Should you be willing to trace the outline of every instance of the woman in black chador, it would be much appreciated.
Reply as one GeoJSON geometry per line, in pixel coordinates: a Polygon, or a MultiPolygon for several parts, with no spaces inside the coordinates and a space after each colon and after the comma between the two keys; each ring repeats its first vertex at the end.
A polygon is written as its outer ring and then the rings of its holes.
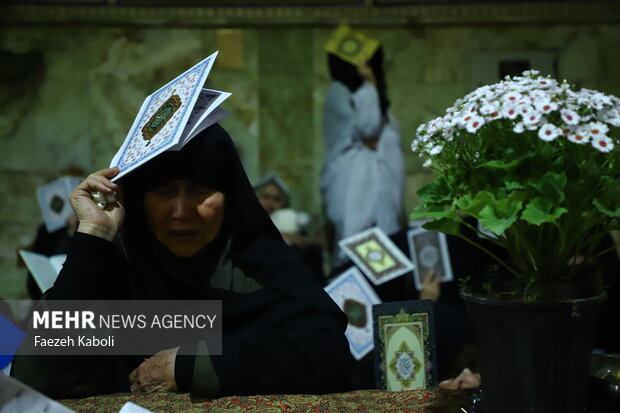
{"type": "Polygon", "coordinates": [[[286,245],[257,199],[244,171],[230,137],[222,127],[216,124],[202,132],[181,150],[164,152],[121,179],[118,186],[110,181],[119,171],[114,167],[90,175],[71,193],[71,202],[79,220],[78,229],[72,240],[67,260],[54,286],[44,294],[43,300],[135,299],[222,300],[222,355],[211,356],[195,348],[167,348],[146,359],[127,356],[16,356],[13,365],[13,376],[53,397],[75,397],[125,391],[187,391],[197,396],[216,397],[230,395],[339,392],[349,390],[352,361],[345,335],[346,319],[294,252],[286,245]],[[91,191],[109,192],[118,191],[119,201],[101,211],[90,198],[91,191]]]}

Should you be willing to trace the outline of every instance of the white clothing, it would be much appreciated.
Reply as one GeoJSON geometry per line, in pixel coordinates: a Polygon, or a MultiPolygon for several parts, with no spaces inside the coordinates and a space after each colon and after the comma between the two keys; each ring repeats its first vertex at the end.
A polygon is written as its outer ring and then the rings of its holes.
{"type": "Polygon", "coordinates": [[[337,245],[339,240],[375,226],[390,234],[399,230],[399,220],[402,210],[404,183],[404,163],[400,141],[400,128],[394,117],[389,113],[387,123],[383,123],[379,101],[379,95],[374,85],[364,82],[354,94],[341,82],[331,81],[324,105],[323,124],[325,144],[325,159],[321,175],[321,190],[325,204],[327,217],[335,226],[335,250],[333,256],[333,265],[341,264],[345,257],[337,245]],[[363,144],[363,140],[371,139],[379,137],[376,150],[372,150],[363,144]]]}

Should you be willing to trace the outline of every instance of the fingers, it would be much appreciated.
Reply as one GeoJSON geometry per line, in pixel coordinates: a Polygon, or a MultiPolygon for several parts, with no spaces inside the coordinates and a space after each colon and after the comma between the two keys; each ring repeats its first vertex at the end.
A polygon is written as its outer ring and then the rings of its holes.
{"type": "Polygon", "coordinates": [[[142,364],[141,364],[129,374],[129,380],[130,388],[131,392],[141,392],[141,388],[138,377],[138,372],[142,364]]]}
{"type": "Polygon", "coordinates": [[[107,168],[91,174],[76,187],[76,190],[80,190],[86,192],[99,191],[106,194],[109,194],[119,189],[118,184],[112,182],[110,179],[117,175],[119,171],[119,169],[115,167],[113,168],[107,168]]]}
{"type": "Polygon", "coordinates": [[[450,379],[442,381],[438,384],[438,387],[442,389],[453,390],[457,390],[458,388],[459,383],[454,379],[450,379]]]}
{"type": "Polygon", "coordinates": [[[426,274],[422,283],[424,285],[429,285],[433,283],[437,278],[435,275],[435,270],[434,268],[430,268],[426,274]]]}

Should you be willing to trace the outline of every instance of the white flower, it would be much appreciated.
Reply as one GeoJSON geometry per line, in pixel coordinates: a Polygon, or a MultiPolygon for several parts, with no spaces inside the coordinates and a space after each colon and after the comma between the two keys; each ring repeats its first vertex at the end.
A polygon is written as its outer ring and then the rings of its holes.
{"type": "Polygon", "coordinates": [[[602,152],[610,152],[614,147],[614,145],[612,139],[607,136],[603,135],[600,136],[599,136],[595,139],[593,138],[591,142],[593,147],[597,149],[602,152]]]}
{"type": "Polygon", "coordinates": [[[554,102],[550,101],[547,97],[546,99],[542,99],[534,104],[537,110],[545,114],[547,114],[558,109],[558,105],[554,102]]]}
{"type": "Polygon", "coordinates": [[[537,111],[533,110],[528,113],[528,114],[523,116],[523,123],[527,126],[531,125],[535,125],[539,123],[541,119],[542,115],[537,111]]]}
{"type": "Polygon", "coordinates": [[[458,125],[462,127],[466,127],[467,123],[476,116],[478,116],[476,114],[466,113],[461,116],[463,117],[458,118],[458,125]]]}
{"type": "Polygon", "coordinates": [[[466,126],[467,131],[471,133],[475,133],[480,127],[484,125],[485,121],[484,118],[480,117],[481,116],[473,115],[469,121],[467,121],[466,126]]]}
{"type": "Polygon", "coordinates": [[[449,126],[444,129],[442,133],[442,136],[449,142],[453,140],[454,134],[455,131],[453,127],[449,126]]]}
{"type": "Polygon", "coordinates": [[[524,131],[524,126],[523,122],[519,122],[514,126],[513,131],[516,133],[523,133],[524,131]]]}
{"type": "Polygon", "coordinates": [[[537,70],[533,70],[533,69],[531,70],[527,70],[522,73],[523,76],[535,76],[539,75],[540,72],[537,70]]]}
{"type": "Polygon", "coordinates": [[[610,124],[617,127],[620,127],[620,114],[617,114],[617,115],[613,117],[609,117],[606,121],[610,124]]]}
{"type": "Polygon", "coordinates": [[[589,136],[585,128],[583,127],[578,127],[573,131],[567,134],[567,136],[568,140],[575,143],[582,144],[586,143],[590,141],[589,136]]]}
{"type": "Polygon", "coordinates": [[[432,161],[431,159],[427,159],[423,164],[424,165],[422,166],[427,168],[431,166],[432,165],[432,161]]]}
{"type": "Polygon", "coordinates": [[[485,117],[486,118],[490,120],[496,119],[500,119],[503,117],[501,112],[499,110],[495,110],[494,112],[485,117]]]}
{"type": "Polygon", "coordinates": [[[518,115],[519,113],[517,109],[517,105],[515,104],[507,104],[502,107],[502,113],[503,117],[510,119],[515,119],[518,115]]]}
{"type": "Polygon", "coordinates": [[[545,91],[537,89],[536,89],[529,92],[529,96],[532,100],[533,101],[537,101],[543,99],[548,99],[548,95],[545,91]]]}
{"type": "Polygon", "coordinates": [[[570,125],[577,125],[580,119],[580,117],[575,111],[567,109],[562,109],[560,113],[561,113],[562,120],[567,124],[570,125]]]}
{"type": "Polygon", "coordinates": [[[547,141],[551,141],[555,139],[560,135],[561,131],[561,129],[550,123],[547,123],[541,127],[538,133],[538,136],[543,140],[547,141]]]}
{"type": "Polygon", "coordinates": [[[506,102],[508,102],[515,103],[521,100],[523,96],[522,94],[514,91],[512,91],[507,93],[501,98],[506,102]]]}
{"type": "Polygon", "coordinates": [[[593,140],[601,136],[605,135],[608,131],[608,126],[601,122],[591,122],[587,125],[587,129],[589,134],[592,139],[593,140]]]}
{"type": "Polygon", "coordinates": [[[518,111],[520,115],[524,118],[534,111],[533,107],[529,105],[525,104],[522,104],[518,106],[518,111]]]}
{"type": "Polygon", "coordinates": [[[483,115],[490,115],[498,110],[495,104],[493,103],[488,103],[479,108],[479,112],[483,115]]]}
{"type": "Polygon", "coordinates": [[[431,147],[429,151],[429,154],[432,156],[439,154],[442,151],[443,147],[442,145],[436,145],[432,147],[431,147]]]}
{"type": "Polygon", "coordinates": [[[539,77],[536,81],[537,86],[540,88],[548,88],[554,85],[555,81],[552,79],[550,79],[539,77]]]}

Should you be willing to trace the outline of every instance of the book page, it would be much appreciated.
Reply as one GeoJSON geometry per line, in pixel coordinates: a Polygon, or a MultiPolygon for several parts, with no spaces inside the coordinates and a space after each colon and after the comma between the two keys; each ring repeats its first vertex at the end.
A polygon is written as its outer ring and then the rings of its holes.
{"type": "MultiPolygon", "coordinates": [[[[193,108],[193,109],[178,145],[179,148],[175,147],[177,150],[184,146],[193,137],[201,131],[205,129],[203,126],[210,114],[226,99],[231,95],[231,93],[214,90],[206,89],[203,88],[193,108]]],[[[213,124],[218,121],[210,123],[213,124]]]]}
{"type": "Polygon", "coordinates": [[[47,291],[54,283],[58,275],[58,273],[47,256],[29,251],[24,250],[20,250],[19,253],[42,292],[47,291]]]}
{"type": "Polygon", "coordinates": [[[49,261],[52,267],[56,273],[56,276],[58,276],[67,257],[67,254],[60,254],[49,257],[49,261]]]}

